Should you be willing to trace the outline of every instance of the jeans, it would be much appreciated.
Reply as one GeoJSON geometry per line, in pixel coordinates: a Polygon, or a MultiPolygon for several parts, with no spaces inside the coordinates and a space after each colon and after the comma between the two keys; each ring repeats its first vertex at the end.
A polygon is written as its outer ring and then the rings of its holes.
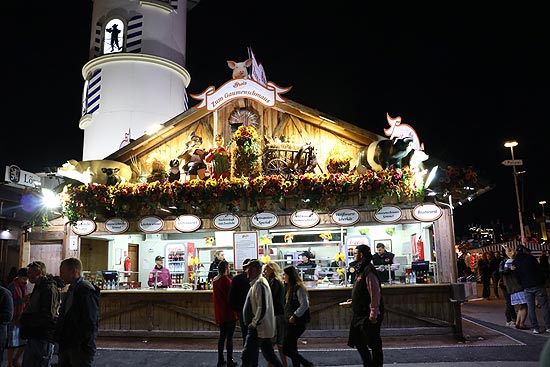
{"type": "Polygon", "coordinates": [[[285,335],[283,343],[283,351],[285,355],[291,359],[293,367],[308,366],[312,365],[312,362],[306,360],[303,356],[299,354],[298,349],[298,341],[299,337],[303,334],[306,329],[306,325],[300,325],[288,323],[286,325],[285,335]]]}
{"type": "Polygon", "coordinates": [[[218,365],[223,364],[224,358],[224,343],[227,353],[227,364],[230,365],[233,358],[233,336],[236,324],[236,321],[232,321],[224,322],[219,325],[220,332],[218,340],[218,365]]]}
{"type": "Polygon", "coordinates": [[[272,343],[271,338],[258,338],[257,331],[254,327],[248,330],[248,331],[244,348],[242,352],[242,367],[258,367],[258,353],[260,348],[265,360],[275,367],[283,367],[282,363],[278,357],[275,354],[272,343]]]}
{"type": "Polygon", "coordinates": [[[51,359],[53,354],[54,348],[54,344],[46,340],[42,339],[28,339],[24,350],[22,363],[21,367],[49,367],[51,359]]]}
{"type": "Polygon", "coordinates": [[[94,355],[86,351],[82,350],[82,348],[75,347],[75,348],[66,349],[58,354],[58,367],[90,367],[93,365],[94,355]]]}
{"type": "Polygon", "coordinates": [[[539,325],[537,317],[536,312],[535,300],[538,299],[543,317],[545,323],[546,329],[550,329],[550,309],[548,303],[548,298],[546,288],[542,286],[526,288],[525,287],[524,291],[527,302],[528,310],[528,314],[529,320],[533,329],[539,329],[539,325]]]}

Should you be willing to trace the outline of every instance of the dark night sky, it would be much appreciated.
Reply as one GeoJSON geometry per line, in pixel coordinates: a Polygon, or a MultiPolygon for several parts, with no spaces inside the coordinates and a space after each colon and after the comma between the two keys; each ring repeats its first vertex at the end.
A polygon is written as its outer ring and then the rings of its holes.
{"type": "MultiPolygon", "coordinates": [[[[540,200],[550,200],[548,180],[547,106],[550,99],[548,62],[546,58],[549,33],[544,10],[517,4],[507,9],[500,3],[498,9],[468,8],[399,8],[394,4],[385,8],[365,6],[357,2],[278,2],[202,0],[188,15],[187,68],[192,78],[188,93],[199,93],[211,85],[218,87],[231,77],[225,60],[243,61],[247,56],[247,47],[251,46],[270,80],[281,86],[292,86],[287,98],[381,135],[386,125],[386,112],[400,117],[415,128],[429,155],[455,165],[471,165],[484,177],[497,184],[494,189],[455,211],[456,232],[463,232],[467,224],[487,224],[499,220],[507,226],[518,224],[512,170],[499,162],[511,158],[509,149],[502,146],[506,140],[518,140],[515,157],[524,160],[520,184],[526,216],[541,213],[540,200]]],[[[0,148],[1,165],[15,164],[28,171],[38,172],[49,166],[59,166],[69,159],[82,159],[82,132],[78,127],[83,81],[80,70],[88,59],[92,2],[88,0],[40,2],[32,6],[19,2],[8,2],[0,15],[3,43],[4,126],[0,148]]]]}

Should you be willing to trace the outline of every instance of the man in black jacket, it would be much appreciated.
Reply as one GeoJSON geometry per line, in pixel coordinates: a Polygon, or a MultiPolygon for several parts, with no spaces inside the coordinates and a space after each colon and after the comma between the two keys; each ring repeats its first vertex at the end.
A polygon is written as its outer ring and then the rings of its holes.
{"type": "Polygon", "coordinates": [[[23,339],[27,339],[27,343],[24,350],[22,366],[49,366],[50,361],[53,354],[54,346],[54,331],[60,303],[60,291],[58,285],[52,275],[46,273],[46,265],[40,261],[34,261],[27,266],[27,273],[29,282],[34,285],[29,301],[16,324],[20,329],[20,334],[23,339]]]}
{"type": "MultiPolygon", "coordinates": [[[[243,315],[243,309],[248,291],[250,287],[249,281],[246,274],[243,270],[242,272],[233,277],[229,292],[229,304],[232,310],[238,313],[238,317],[243,341],[243,347],[245,342],[248,328],[244,322],[243,315]]],[[[243,261],[243,265],[248,263],[251,259],[246,259],[243,261]]]]}
{"type": "Polygon", "coordinates": [[[99,289],[81,276],[82,264],[79,259],[72,257],[63,260],[60,265],[60,276],[66,284],[70,285],[61,307],[59,318],[56,325],[56,340],[59,344],[59,352],[58,356],[59,366],[71,366],[88,367],[92,365],[96,350],[96,339],[98,331],[99,307],[99,289]]]}

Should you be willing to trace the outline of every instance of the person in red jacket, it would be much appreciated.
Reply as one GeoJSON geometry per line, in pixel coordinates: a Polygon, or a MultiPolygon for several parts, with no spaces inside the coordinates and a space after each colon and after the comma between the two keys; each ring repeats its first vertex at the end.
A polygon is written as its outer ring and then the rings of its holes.
{"type": "Polygon", "coordinates": [[[214,313],[215,321],[219,326],[220,331],[218,341],[218,360],[217,367],[226,366],[224,358],[224,343],[227,352],[227,367],[236,367],[237,363],[233,359],[233,335],[235,330],[237,318],[237,313],[230,308],[229,301],[229,292],[232,281],[229,275],[229,265],[226,260],[222,260],[218,265],[218,274],[213,280],[213,295],[214,313]]]}

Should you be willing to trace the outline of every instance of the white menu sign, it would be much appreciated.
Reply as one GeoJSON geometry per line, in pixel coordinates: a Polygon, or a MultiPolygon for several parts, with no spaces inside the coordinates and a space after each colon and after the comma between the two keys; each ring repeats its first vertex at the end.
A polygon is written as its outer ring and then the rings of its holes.
{"type": "Polygon", "coordinates": [[[155,216],[147,216],[149,217],[144,217],[139,221],[138,225],[140,229],[144,232],[149,233],[154,233],[158,232],[162,229],[164,225],[164,221],[160,218],[155,216]]]}
{"type": "Polygon", "coordinates": [[[332,220],[336,223],[343,226],[349,226],[354,224],[358,222],[360,218],[360,214],[357,210],[350,208],[340,208],[332,213],[331,216],[332,220]]]}
{"type": "Polygon", "coordinates": [[[413,210],[412,214],[414,218],[420,221],[434,221],[440,218],[442,214],[442,209],[438,206],[434,204],[427,203],[422,205],[417,205],[413,210]]]}
{"type": "Polygon", "coordinates": [[[374,214],[374,219],[379,222],[384,223],[392,223],[396,222],[400,220],[402,216],[402,211],[399,207],[392,205],[385,205],[379,210],[374,214]]]}
{"type": "Polygon", "coordinates": [[[311,210],[306,209],[302,209],[295,212],[291,215],[290,220],[292,224],[298,227],[303,228],[308,228],[316,226],[320,221],[319,215],[311,210]]]}
{"type": "Polygon", "coordinates": [[[75,225],[74,224],[72,228],[73,232],[79,235],[87,235],[93,233],[96,229],[97,227],[96,222],[88,219],[84,219],[84,220],[77,221],[75,225]]]}
{"type": "Polygon", "coordinates": [[[127,231],[129,227],[129,223],[126,219],[120,218],[109,218],[105,223],[105,229],[110,232],[118,234],[119,233],[123,233],[127,231]]]}
{"type": "Polygon", "coordinates": [[[245,259],[253,259],[257,258],[258,254],[258,236],[257,232],[235,232],[234,235],[234,262],[236,270],[242,270],[242,264],[245,259]]]}
{"type": "Polygon", "coordinates": [[[201,219],[194,215],[181,215],[174,219],[174,226],[178,231],[183,232],[193,232],[200,228],[201,224],[201,219]]]}
{"type": "Polygon", "coordinates": [[[229,230],[234,229],[238,227],[240,223],[240,218],[237,216],[230,213],[223,213],[216,215],[213,219],[213,225],[217,228],[221,230],[229,230]]]}
{"type": "Polygon", "coordinates": [[[260,213],[257,213],[250,218],[251,225],[257,228],[263,229],[267,229],[275,227],[278,224],[279,220],[278,216],[276,214],[269,212],[265,211],[260,213]]]}

